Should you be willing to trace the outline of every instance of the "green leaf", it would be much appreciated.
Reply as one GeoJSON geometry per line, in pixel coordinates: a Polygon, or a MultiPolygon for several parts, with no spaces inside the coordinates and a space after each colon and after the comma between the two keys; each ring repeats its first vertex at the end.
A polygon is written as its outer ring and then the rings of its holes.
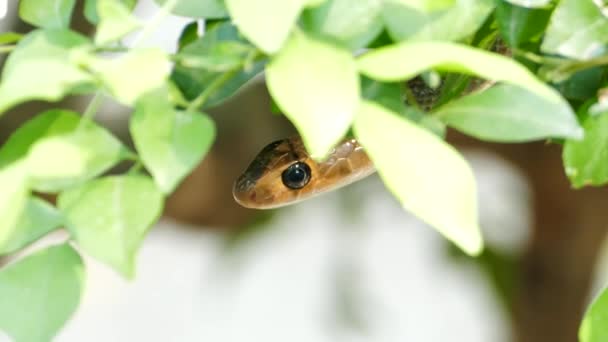
{"type": "Polygon", "coordinates": [[[409,79],[429,69],[474,75],[485,78],[517,85],[558,104],[564,102],[557,92],[543,83],[524,67],[516,62],[504,56],[462,45],[446,42],[405,42],[375,50],[361,56],[358,61],[359,69],[365,75],[383,81],[395,81],[409,79]]]}
{"type": "Polygon", "coordinates": [[[75,311],[79,302],[84,283],[84,273],[82,260],[76,251],[67,244],[47,248],[26,257],[0,271],[0,291],[3,299],[0,308],[0,328],[17,341],[26,342],[51,341],[56,334],[75,311]]]}
{"type": "Polygon", "coordinates": [[[209,150],[215,138],[215,126],[208,116],[197,113],[192,113],[181,111],[175,111],[165,94],[152,93],[144,98],[139,102],[135,112],[131,118],[130,129],[135,145],[146,168],[151,172],[158,187],[166,194],[171,193],[183,178],[189,174],[200,162],[209,150]]]}
{"type": "Polygon", "coordinates": [[[77,86],[83,85],[93,81],[90,75],[80,69],[71,57],[75,50],[89,46],[89,42],[87,38],[71,31],[63,30],[32,31],[20,41],[16,48],[9,56],[4,67],[0,84],[0,114],[10,107],[22,102],[35,99],[54,101],[59,100],[77,86]]]}
{"type": "Polygon", "coordinates": [[[126,105],[133,106],[139,97],[144,94],[155,89],[162,87],[167,81],[170,69],[170,62],[166,53],[159,49],[150,48],[133,50],[116,59],[108,60],[95,57],[90,58],[87,63],[92,70],[96,71],[117,100],[126,105]]]}
{"type": "Polygon", "coordinates": [[[198,33],[199,28],[198,21],[193,21],[188,24],[183,28],[178,40],[178,51],[181,51],[183,48],[199,39],[199,31],[198,33]]]}
{"type": "Polygon", "coordinates": [[[504,0],[498,2],[495,14],[502,37],[510,47],[520,47],[522,44],[534,41],[539,41],[547,25],[552,12],[552,8],[527,8],[513,5],[504,0]]]}
{"type": "Polygon", "coordinates": [[[382,2],[374,0],[361,0],[357,1],[347,0],[330,0],[318,7],[305,10],[302,15],[302,23],[306,31],[316,34],[333,38],[341,42],[353,50],[365,47],[370,43],[379,35],[383,28],[383,24],[381,16],[382,2]]]}
{"type": "Polygon", "coordinates": [[[457,0],[453,7],[443,11],[425,11],[407,6],[399,0],[387,0],[383,6],[382,17],[390,35],[395,41],[408,40],[423,40],[458,41],[473,35],[491,13],[495,5],[494,0],[457,0]]]}
{"type": "Polygon", "coordinates": [[[69,28],[70,20],[75,4],[75,0],[21,0],[19,4],[19,17],[28,23],[43,28],[50,29],[69,28]]]}
{"type": "Polygon", "coordinates": [[[0,34],[0,45],[3,44],[11,44],[19,41],[23,36],[24,35],[14,32],[3,32],[1,33],[0,34]]]}
{"type": "Polygon", "coordinates": [[[177,55],[178,60],[180,65],[187,68],[201,69],[205,69],[212,72],[225,72],[242,66],[250,55],[255,52],[254,48],[250,45],[235,41],[220,41],[203,51],[196,51],[196,53],[188,52],[196,49],[186,49],[177,55]]]}
{"type": "Polygon", "coordinates": [[[247,0],[225,0],[228,9],[235,24],[243,35],[262,50],[267,53],[272,54],[277,52],[287,39],[301,12],[306,5],[306,0],[259,0],[255,1],[247,0]]]}
{"type": "Polygon", "coordinates": [[[430,132],[416,125],[379,105],[363,100],[354,122],[354,134],[365,148],[388,189],[396,196],[405,208],[433,227],[469,254],[474,255],[481,253],[483,244],[477,220],[477,209],[476,186],[472,171],[467,163],[457,151],[430,132]]]}
{"type": "Polygon", "coordinates": [[[68,188],[92,178],[98,176],[129,156],[130,152],[111,133],[91,122],[83,122],[71,132],[42,139],[32,146],[28,156],[27,164],[33,187],[36,191],[49,192],[54,192],[68,188]]]}
{"type": "MultiPolygon", "coordinates": [[[[204,35],[197,40],[185,46],[179,53],[188,56],[200,56],[214,55],[214,51],[219,49],[215,46],[220,46],[226,43],[246,44],[246,41],[240,37],[236,27],[228,22],[224,22],[212,26],[204,35]]],[[[171,76],[172,79],[188,100],[192,100],[213,83],[217,78],[222,76],[221,72],[210,70],[191,67],[187,67],[178,63],[175,67],[171,76]]],[[[261,72],[265,63],[261,61],[245,67],[208,98],[204,107],[207,108],[215,106],[229,98],[246,83],[261,72]]],[[[220,62],[212,68],[223,70],[227,68],[224,62],[217,58],[206,59],[210,62],[214,60],[220,62]]],[[[230,58],[233,60],[230,64],[235,66],[234,58],[230,58]]]]}
{"type": "Polygon", "coordinates": [[[578,336],[580,342],[603,342],[608,340],[608,291],[605,287],[601,292],[593,301],[589,308],[587,310],[580,326],[578,336]]]}
{"type": "Polygon", "coordinates": [[[272,59],[266,69],[267,86],[273,98],[298,130],[308,151],[313,158],[323,158],[328,152],[348,131],[359,103],[359,82],[355,60],[349,51],[328,43],[311,38],[296,30],[283,49],[272,59]]]}
{"type": "Polygon", "coordinates": [[[565,171],[572,185],[576,188],[580,188],[587,185],[599,186],[608,182],[608,115],[604,114],[593,116],[588,113],[590,105],[585,105],[581,109],[582,124],[585,132],[584,139],[579,141],[573,140],[567,140],[564,145],[563,156],[565,171]]]}
{"type": "Polygon", "coordinates": [[[0,246],[0,255],[5,254],[10,254],[19,250],[37,240],[48,233],[60,227],[63,223],[63,219],[60,213],[56,210],[54,206],[43,200],[35,197],[28,197],[24,210],[16,224],[16,228],[6,243],[0,246]]]}
{"type": "MultiPolygon", "coordinates": [[[[208,19],[219,18],[224,18],[228,16],[223,0],[178,0],[175,6],[171,12],[176,15],[195,18],[204,18],[208,19]]],[[[154,0],[157,4],[162,5],[164,4],[169,0],[154,0]]]]}
{"type": "Polygon", "coordinates": [[[39,114],[26,122],[14,132],[0,149],[0,167],[4,167],[21,159],[25,159],[33,145],[41,139],[54,136],[65,134],[74,130],[77,126],[80,120],[79,116],[73,112],[62,110],[50,110],[39,114]]]}
{"type": "Polygon", "coordinates": [[[465,133],[483,140],[501,142],[523,142],[553,137],[579,139],[583,138],[583,131],[570,107],[566,102],[558,103],[547,100],[520,87],[506,84],[500,84],[482,92],[463,97],[452,101],[441,107],[435,112],[436,116],[449,125],[465,133]]]}
{"type": "Polygon", "coordinates": [[[95,37],[95,43],[98,45],[104,45],[118,40],[127,34],[137,29],[141,26],[140,22],[130,14],[130,9],[119,0],[103,0],[97,2],[98,10],[98,14],[100,18],[95,37]]]}
{"type": "Polygon", "coordinates": [[[129,155],[129,151],[109,132],[92,122],[81,122],[80,116],[74,112],[63,110],[51,110],[40,114],[23,125],[14,133],[0,150],[0,165],[6,165],[18,160],[24,160],[24,170],[27,174],[32,187],[38,191],[57,191],[74,185],[101,174],[129,155]]]}
{"type": "Polygon", "coordinates": [[[608,17],[602,14],[601,10],[593,1],[587,0],[583,1],[579,0],[562,0],[558,4],[550,20],[549,26],[546,31],[544,40],[541,47],[543,52],[554,54],[559,54],[568,57],[579,59],[590,59],[605,53],[608,40],[608,17]]]}
{"type": "MultiPolygon", "coordinates": [[[[387,83],[381,82],[365,77],[361,77],[361,95],[363,99],[375,102],[396,113],[403,114],[410,114],[412,113],[406,110],[405,101],[406,100],[402,94],[403,85],[400,83],[387,83]]],[[[417,115],[416,117],[407,117],[414,120],[420,119],[417,115]]]]}
{"type": "MultiPolygon", "coordinates": [[[[193,100],[222,74],[215,72],[211,72],[207,70],[191,68],[176,67],[171,75],[172,79],[183,93],[187,100],[193,100]]],[[[240,71],[209,97],[202,108],[210,108],[218,105],[231,97],[248,82],[261,72],[264,67],[265,62],[259,62],[248,68],[240,71]]]]}
{"type": "Polygon", "coordinates": [[[608,72],[607,68],[601,67],[595,67],[576,72],[565,81],[555,85],[555,87],[565,98],[583,101],[595,97],[599,88],[601,87],[608,72]]]}
{"type": "Polygon", "coordinates": [[[15,162],[10,165],[0,168],[0,187],[2,190],[0,193],[0,246],[4,245],[16,229],[16,225],[25,207],[27,197],[29,193],[26,170],[23,162],[15,162]]]}
{"type": "MultiPolygon", "coordinates": [[[[84,14],[86,18],[90,23],[95,24],[99,23],[99,18],[97,10],[98,8],[98,2],[103,0],[85,0],[84,14]]],[[[137,3],[137,0],[117,0],[121,3],[131,12],[137,3]]]]}
{"type": "Polygon", "coordinates": [[[134,274],[135,260],[137,251],[145,235],[161,214],[163,203],[163,197],[160,191],[149,177],[134,175],[106,177],[90,181],[77,188],[71,189],[60,194],[58,198],[58,207],[65,217],[67,227],[82,250],[111,266],[128,278],[132,278],[134,274]]]}
{"type": "Polygon", "coordinates": [[[403,84],[399,83],[382,83],[362,76],[361,83],[362,98],[380,105],[393,112],[399,114],[424,128],[429,130],[438,136],[444,138],[446,129],[445,125],[435,117],[428,115],[421,111],[413,107],[405,105],[405,99],[402,94],[403,84]]]}

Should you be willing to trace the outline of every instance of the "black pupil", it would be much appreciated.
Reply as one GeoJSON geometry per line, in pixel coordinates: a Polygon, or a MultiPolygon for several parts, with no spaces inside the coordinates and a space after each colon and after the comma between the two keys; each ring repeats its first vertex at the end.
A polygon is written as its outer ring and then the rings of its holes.
{"type": "Polygon", "coordinates": [[[306,163],[300,162],[296,162],[283,171],[282,176],[282,180],[284,185],[291,189],[299,189],[305,186],[310,180],[311,172],[310,168],[306,163]]]}

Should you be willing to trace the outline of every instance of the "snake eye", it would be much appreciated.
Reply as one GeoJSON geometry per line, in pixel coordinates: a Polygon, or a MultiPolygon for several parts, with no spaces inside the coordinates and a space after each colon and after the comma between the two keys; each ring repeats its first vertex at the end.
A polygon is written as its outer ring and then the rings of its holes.
{"type": "Polygon", "coordinates": [[[282,172],[282,181],[285,186],[291,189],[298,189],[302,188],[307,185],[310,180],[311,176],[311,170],[309,166],[303,162],[297,162],[292,164],[286,169],[282,172]]]}

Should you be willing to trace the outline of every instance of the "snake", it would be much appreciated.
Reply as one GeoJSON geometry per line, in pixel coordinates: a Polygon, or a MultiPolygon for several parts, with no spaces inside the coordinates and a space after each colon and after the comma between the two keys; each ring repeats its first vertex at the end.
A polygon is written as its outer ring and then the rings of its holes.
{"type": "MultiPolygon", "coordinates": [[[[244,207],[254,209],[273,209],[297,203],[315,196],[335,190],[360,180],[374,173],[375,167],[363,148],[356,139],[350,138],[344,139],[330,151],[327,158],[322,161],[316,161],[308,154],[302,140],[298,135],[275,141],[264,147],[257,155],[242,174],[235,180],[233,187],[233,196],[236,202],[244,207]]],[[[436,104],[441,92],[442,87],[432,88],[427,85],[421,77],[416,77],[405,84],[422,110],[428,111],[436,104]]],[[[469,94],[487,89],[496,82],[473,78],[461,95],[469,94]]],[[[492,50],[504,55],[510,55],[510,51],[499,42],[493,46],[492,50]]]]}
{"type": "Polygon", "coordinates": [[[314,196],[334,190],[362,179],[376,172],[373,164],[361,145],[354,139],[345,139],[331,150],[327,158],[322,161],[316,161],[308,154],[300,137],[294,136],[275,141],[264,147],[247,168],[235,181],[233,189],[233,195],[237,203],[246,208],[261,209],[272,209],[296,203],[314,196]]]}

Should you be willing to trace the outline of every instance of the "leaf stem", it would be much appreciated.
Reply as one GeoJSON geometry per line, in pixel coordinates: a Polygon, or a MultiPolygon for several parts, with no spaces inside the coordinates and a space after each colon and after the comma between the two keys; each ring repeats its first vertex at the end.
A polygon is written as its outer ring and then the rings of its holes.
{"type": "Polygon", "coordinates": [[[608,64],[608,55],[604,55],[596,58],[584,61],[578,61],[567,63],[560,67],[558,67],[558,70],[563,73],[573,74],[580,71],[590,68],[604,65],[608,64]]]}
{"type": "Polygon", "coordinates": [[[192,101],[191,101],[186,111],[195,111],[199,108],[203,106],[204,104],[213,93],[226,82],[234,76],[241,68],[236,68],[226,72],[219,76],[192,101]]]}
{"type": "Polygon", "coordinates": [[[170,13],[176,5],[179,0],[167,0],[159,10],[152,18],[144,27],[140,34],[135,39],[133,43],[133,47],[136,47],[142,43],[157,27],[170,13]]]}
{"type": "Polygon", "coordinates": [[[558,57],[553,57],[540,55],[529,51],[513,48],[512,51],[514,55],[522,57],[532,62],[539,64],[549,64],[556,65],[564,62],[566,59],[558,57]]]}

